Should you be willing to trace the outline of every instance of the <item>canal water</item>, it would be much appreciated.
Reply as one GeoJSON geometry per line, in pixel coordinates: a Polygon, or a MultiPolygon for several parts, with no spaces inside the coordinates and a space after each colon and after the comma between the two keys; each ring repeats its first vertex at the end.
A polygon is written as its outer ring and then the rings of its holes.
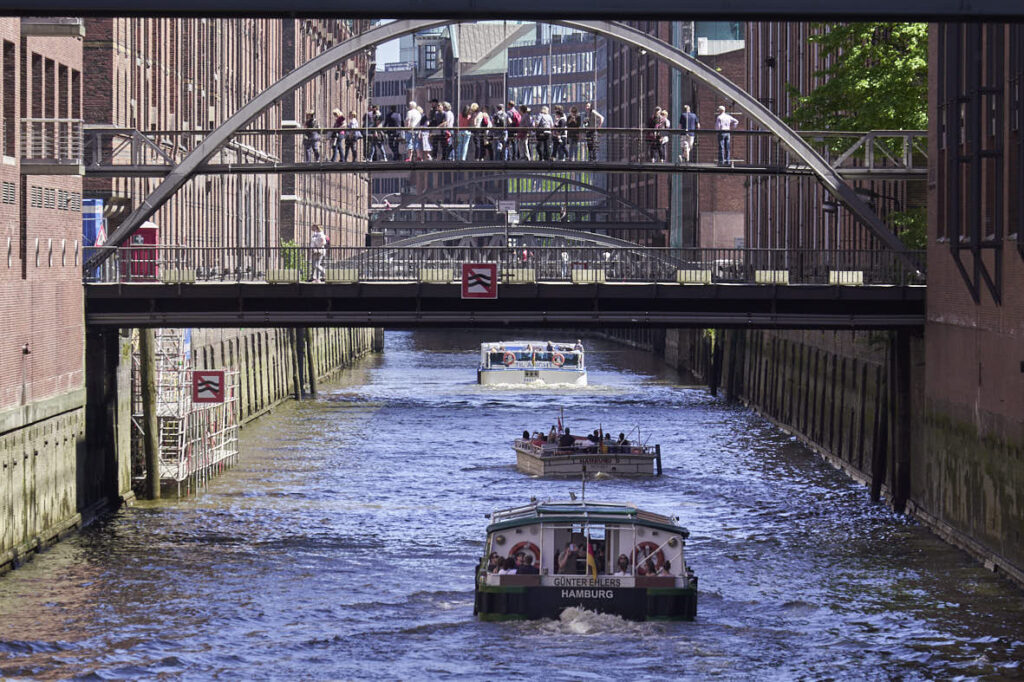
{"type": "Polygon", "coordinates": [[[479,342],[499,338],[470,332],[388,333],[385,352],[346,372],[315,401],[285,405],[244,430],[240,464],[192,499],[138,504],[75,536],[0,579],[0,677],[364,678],[663,679],[695,678],[1016,678],[1024,675],[1024,593],[906,519],[868,502],[868,493],[751,411],[722,404],[643,353],[596,341],[589,342],[590,388],[529,390],[475,385],[479,342]],[[549,429],[561,407],[574,430],[639,431],[643,440],[662,445],[666,475],[650,480],[605,480],[587,485],[587,497],[630,502],[676,516],[691,530],[688,558],[701,580],[697,622],[635,623],[586,612],[566,611],[558,621],[481,624],[472,616],[473,574],[489,510],[538,498],[565,498],[580,482],[532,479],[516,472],[510,442],[525,429],[549,429]]]}

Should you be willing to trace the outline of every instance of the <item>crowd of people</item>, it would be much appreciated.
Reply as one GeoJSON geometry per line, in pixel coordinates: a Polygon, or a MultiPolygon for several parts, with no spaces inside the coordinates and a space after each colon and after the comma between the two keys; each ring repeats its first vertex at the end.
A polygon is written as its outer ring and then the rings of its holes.
{"type": "Polygon", "coordinates": [[[620,432],[617,439],[613,437],[611,433],[599,428],[583,437],[574,436],[567,426],[561,432],[553,424],[548,432],[523,430],[523,440],[527,440],[540,445],[556,445],[560,449],[572,448],[585,452],[590,451],[604,453],[618,453],[629,452],[632,444],[624,432],[620,432]]]}
{"type": "MultiPolygon", "coordinates": [[[[532,554],[526,551],[518,551],[513,556],[503,557],[496,551],[489,554],[486,572],[495,575],[526,574],[536,575],[541,572],[532,554]]],[[[620,554],[611,574],[618,577],[637,575],[642,576],[671,576],[671,563],[666,558],[660,566],[656,564],[654,555],[639,555],[635,557],[636,561],[635,571],[631,558],[625,554],[620,554]]],[[[579,575],[586,573],[586,547],[584,539],[577,541],[567,541],[562,551],[556,554],[554,567],[556,574],[579,575]]],[[[606,564],[603,541],[591,541],[590,548],[598,574],[606,574],[606,564]]]]}
{"type": "MultiPolygon", "coordinates": [[[[313,110],[306,111],[303,145],[306,163],[328,160],[327,152],[322,153],[323,136],[327,137],[330,162],[365,161],[484,160],[597,161],[600,138],[597,131],[604,126],[605,118],[589,101],[581,111],[577,106],[531,107],[510,102],[487,107],[473,102],[456,112],[448,101],[429,101],[426,109],[414,101],[408,102],[405,113],[392,106],[385,115],[378,105],[372,105],[361,117],[351,110],[346,116],[339,108],[332,111],[334,122],[330,128],[321,128],[313,110]]],[[[680,129],[673,131],[669,111],[658,106],[646,122],[643,135],[650,162],[671,162],[669,148],[670,132],[681,135],[680,163],[690,163],[700,125],[697,114],[685,105],[678,121],[680,129]]],[[[720,105],[715,120],[718,143],[718,164],[727,166],[731,161],[731,134],[739,122],[720,105]]]]}

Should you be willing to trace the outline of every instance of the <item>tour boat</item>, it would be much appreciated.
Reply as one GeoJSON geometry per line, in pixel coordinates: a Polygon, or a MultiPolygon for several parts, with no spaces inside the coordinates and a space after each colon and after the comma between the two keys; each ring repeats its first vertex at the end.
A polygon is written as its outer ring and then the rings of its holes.
{"type": "Polygon", "coordinates": [[[555,435],[554,442],[550,442],[546,434],[524,432],[523,437],[515,439],[513,446],[517,456],[517,468],[524,473],[537,476],[565,476],[578,477],[583,473],[625,476],[646,476],[662,474],[662,466],[660,445],[649,446],[627,440],[622,443],[609,439],[598,442],[587,437],[555,435]]]}
{"type": "Polygon", "coordinates": [[[481,344],[478,383],[490,385],[503,384],[564,384],[576,386],[587,386],[587,376],[582,344],[554,343],[548,341],[506,341],[481,344]]]}
{"type": "Polygon", "coordinates": [[[501,620],[555,618],[566,608],[578,607],[634,620],[694,620],[697,610],[697,579],[684,560],[684,545],[689,533],[674,518],[641,510],[630,504],[572,500],[559,502],[536,502],[491,513],[484,554],[476,572],[474,614],[483,620],[501,620]],[[491,568],[492,562],[503,562],[510,557],[517,566],[496,572],[491,568]]]}

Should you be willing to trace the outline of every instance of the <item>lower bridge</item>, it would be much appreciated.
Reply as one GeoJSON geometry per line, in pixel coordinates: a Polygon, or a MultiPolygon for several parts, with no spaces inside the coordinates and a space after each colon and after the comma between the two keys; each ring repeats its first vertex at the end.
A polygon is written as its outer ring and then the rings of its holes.
{"type": "Polygon", "coordinates": [[[408,248],[270,248],[210,249],[148,246],[118,248],[111,258],[86,277],[86,324],[95,327],[371,326],[393,328],[444,326],[591,327],[657,326],[664,327],[734,327],[844,329],[923,328],[925,312],[924,277],[891,252],[772,249],[671,249],[595,247],[472,248],[454,247],[408,248]],[[463,299],[462,265],[494,263],[495,299],[463,299]]]}

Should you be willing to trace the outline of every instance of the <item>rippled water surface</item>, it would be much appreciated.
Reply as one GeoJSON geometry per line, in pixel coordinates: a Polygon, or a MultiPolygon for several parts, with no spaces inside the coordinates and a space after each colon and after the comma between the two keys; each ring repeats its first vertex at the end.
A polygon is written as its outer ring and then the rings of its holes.
{"type": "Polygon", "coordinates": [[[530,390],[475,385],[478,342],[495,338],[465,333],[388,333],[386,352],[348,371],[316,401],[284,405],[244,430],[241,463],[193,499],[138,504],[64,542],[0,580],[0,676],[327,678],[515,678],[636,680],[654,678],[1016,678],[1024,675],[1024,593],[906,519],[868,502],[868,493],[748,410],[726,406],[680,380],[646,354],[591,341],[589,388],[530,390]],[[532,479],[516,472],[510,442],[522,429],[548,429],[562,405],[569,426],[639,432],[662,445],[666,475],[650,480],[609,479],[588,485],[588,497],[630,502],[676,516],[691,529],[688,558],[701,579],[697,622],[649,625],[569,609],[558,622],[480,623],[472,617],[472,576],[489,510],[538,498],[564,498],[579,482],[532,479]]]}

